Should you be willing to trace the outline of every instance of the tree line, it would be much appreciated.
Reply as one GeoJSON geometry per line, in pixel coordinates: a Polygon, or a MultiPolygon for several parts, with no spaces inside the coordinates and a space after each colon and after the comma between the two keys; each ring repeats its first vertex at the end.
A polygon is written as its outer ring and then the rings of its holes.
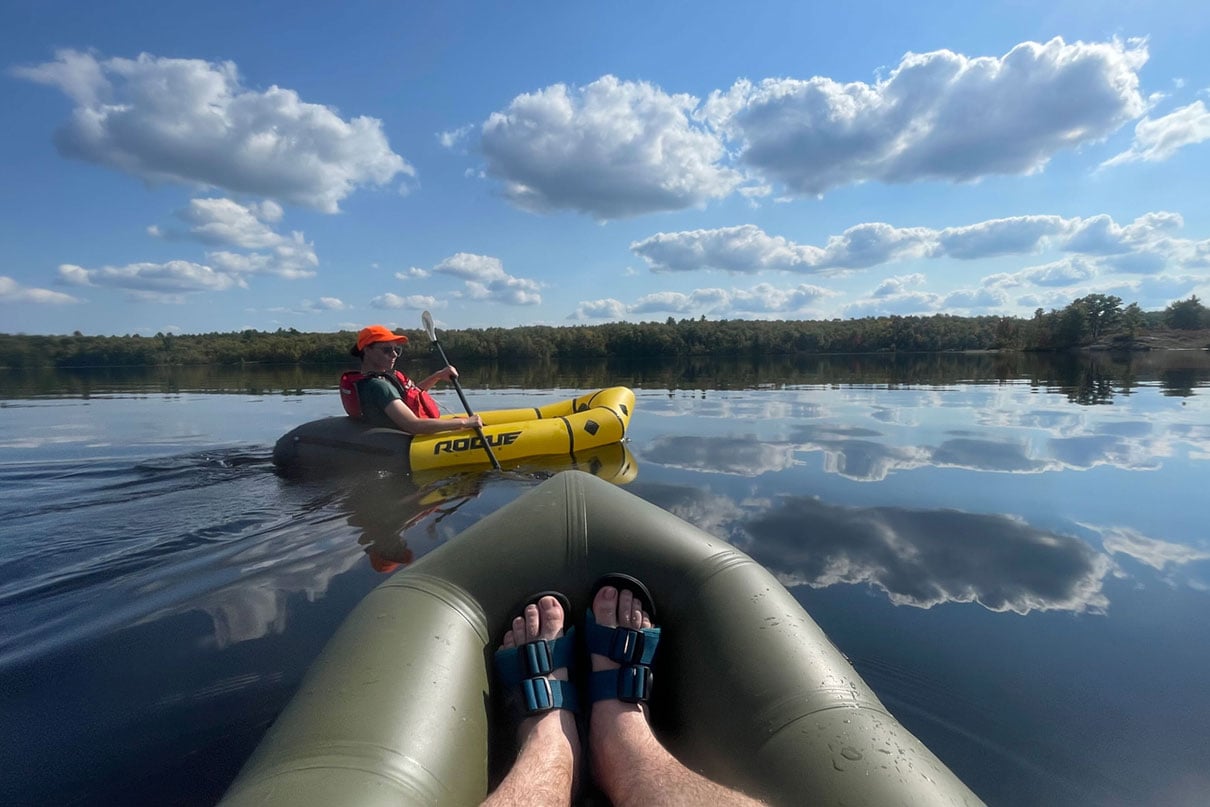
{"type": "MultiPolygon", "coordinates": [[[[978,350],[1053,351],[1099,346],[1131,350],[1141,337],[1167,330],[1210,330],[1210,312],[1195,296],[1173,303],[1162,311],[1147,312],[1112,295],[1089,294],[1061,309],[1037,310],[1032,318],[989,316],[889,316],[842,320],[746,320],[668,319],[664,322],[621,322],[593,325],[444,330],[441,335],[446,352],[459,361],[539,361],[566,359],[701,356],[727,357],[888,352],[933,352],[978,350]]],[[[225,333],[92,336],[81,334],[46,336],[0,334],[0,366],[14,369],[180,365],[291,364],[348,364],[356,332],[319,333],[280,329],[270,332],[251,330],[225,333]]],[[[411,355],[427,350],[428,338],[422,330],[405,330],[411,355]]]]}

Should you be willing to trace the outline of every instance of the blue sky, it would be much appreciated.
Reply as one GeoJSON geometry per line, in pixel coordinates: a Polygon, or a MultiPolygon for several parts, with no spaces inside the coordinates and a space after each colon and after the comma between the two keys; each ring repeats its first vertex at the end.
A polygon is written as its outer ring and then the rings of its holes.
{"type": "Polygon", "coordinates": [[[809,319],[890,314],[1031,314],[1097,291],[1155,310],[1193,293],[1210,300],[1210,57],[1210,13],[1201,1],[852,3],[586,2],[101,3],[7,0],[0,8],[0,161],[0,332],[113,334],[291,328],[327,332],[374,322],[416,328],[425,308],[446,328],[681,319],[809,319]]]}

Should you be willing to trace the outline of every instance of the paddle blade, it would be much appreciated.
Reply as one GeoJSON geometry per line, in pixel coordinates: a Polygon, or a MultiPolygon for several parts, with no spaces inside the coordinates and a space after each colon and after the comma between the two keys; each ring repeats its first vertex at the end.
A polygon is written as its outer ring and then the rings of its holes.
{"type": "Polygon", "coordinates": [[[425,310],[422,314],[422,320],[424,328],[430,340],[431,341],[436,342],[437,338],[433,319],[429,311],[425,310]]]}

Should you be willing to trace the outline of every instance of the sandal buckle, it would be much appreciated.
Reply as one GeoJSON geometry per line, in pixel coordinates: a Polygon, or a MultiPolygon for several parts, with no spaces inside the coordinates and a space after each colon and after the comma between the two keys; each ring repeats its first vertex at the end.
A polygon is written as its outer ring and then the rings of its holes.
{"type": "Polygon", "coordinates": [[[554,707],[554,699],[550,679],[542,677],[524,679],[521,684],[525,700],[526,709],[529,714],[548,711],[554,707]]]}
{"type": "Polygon", "coordinates": [[[629,703],[642,703],[649,700],[653,681],[653,673],[649,666],[638,665],[631,665],[618,668],[618,700],[629,703]]]}
{"type": "Polygon", "coordinates": [[[645,637],[642,632],[632,629],[618,627],[613,634],[609,655],[612,660],[623,664],[632,663],[642,658],[645,641],[645,637]]]}
{"type": "Polygon", "coordinates": [[[530,678],[549,675],[554,670],[552,653],[548,641],[543,640],[529,643],[522,646],[523,660],[526,675],[530,678]]]}

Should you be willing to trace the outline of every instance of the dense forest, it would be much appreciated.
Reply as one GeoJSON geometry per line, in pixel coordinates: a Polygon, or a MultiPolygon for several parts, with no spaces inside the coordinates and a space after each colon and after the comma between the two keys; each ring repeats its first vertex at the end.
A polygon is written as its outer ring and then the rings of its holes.
{"type": "MultiPolygon", "coordinates": [[[[447,353],[459,361],[540,361],[554,359],[621,358],[689,356],[757,356],[889,352],[926,352],[979,350],[1054,351],[1090,348],[1131,350],[1145,348],[1157,335],[1210,329],[1210,312],[1195,296],[1172,304],[1162,311],[1147,312],[1114,296],[1092,293],[1059,310],[1037,310],[1033,317],[888,316],[858,319],[757,321],[690,319],[564,327],[534,326],[443,331],[440,336],[447,353]]],[[[9,369],[261,363],[348,364],[350,347],[356,339],[354,332],[310,333],[280,329],[273,332],[250,331],[190,335],[62,336],[0,335],[0,366],[9,369]]],[[[412,352],[427,350],[428,338],[420,329],[400,331],[409,337],[412,352]]]]}

